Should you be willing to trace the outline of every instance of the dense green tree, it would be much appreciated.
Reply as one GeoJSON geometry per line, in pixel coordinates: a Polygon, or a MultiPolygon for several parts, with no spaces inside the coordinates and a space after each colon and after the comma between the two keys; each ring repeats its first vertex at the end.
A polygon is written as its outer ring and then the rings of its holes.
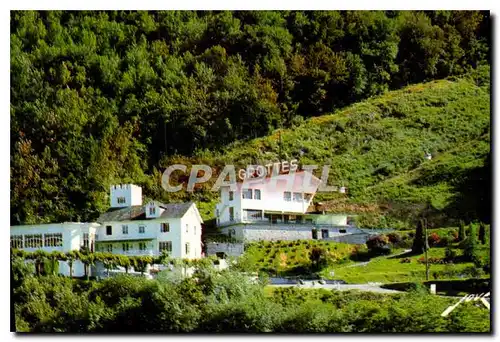
{"type": "Polygon", "coordinates": [[[475,259],[478,255],[478,239],[477,224],[474,222],[469,225],[469,233],[465,243],[464,250],[464,255],[467,260],[474,261],[475,259]]]}
{"type": "Polygon", "coordinates": [[[109,185],[118,182],[133,182],[143,186],[146,195],[166,200],[174,198],[160,190],[157,179],[163,168],[176,157],[189,157],[200,150],[217,151],[237,140],[245,140],[268,134],[272,129],[291,126],[304,118],[323,114],[402,85],[460,74],[490,62],[489,12],[467,11],[127,11],[12,11],[11,16],[10,76],[11,92],[11,220],[12,224],[91,220],[108,207],[107,196],[109,185]]]}

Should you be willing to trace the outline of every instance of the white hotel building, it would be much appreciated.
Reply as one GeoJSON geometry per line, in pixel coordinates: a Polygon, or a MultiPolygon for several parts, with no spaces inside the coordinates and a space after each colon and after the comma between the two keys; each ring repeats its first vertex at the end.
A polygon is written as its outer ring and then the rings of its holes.
{"type": "MultiPolygon", "coordinates": [[[[178,258],[195,259],[202,257],[201,231],[203,222],[195,203],[177,203],[165,204],[155,201],[151,201],[143,205],[142,200],[142,188],[132,184],[110,186],[110,209],[104,213],[93,223],[65,223],[11,226],[11,247],[29,251],[43,250],[49,252],[56,251],[67,252],[85,247],[93,251],[97,251],[134,256],[158,256],[165,250],[171,257],[178,258]]],[[[83,266],[79,261],[73,265],[73,276],[80,276],[84,275],[83,266]]],[[[64,262],[60,262],[59,267],[62,274],[69,275],[69,266],[64,262]]]]}
{"type": "Polygon", "coordinates": [[[298,171],[290,173],[264,178],[246,179],[232,188],[228,185],[221,187],[220,203],[216,206],[217,225],[221,228],[222,232],[238,239],[247,241],[258,240],[269,240],[322,239],[353,233],[356,229],[348,224],[348,215],[322,215],[312,214],[309,210],[315,195],[322,181],[307,171],[298,171]]]}

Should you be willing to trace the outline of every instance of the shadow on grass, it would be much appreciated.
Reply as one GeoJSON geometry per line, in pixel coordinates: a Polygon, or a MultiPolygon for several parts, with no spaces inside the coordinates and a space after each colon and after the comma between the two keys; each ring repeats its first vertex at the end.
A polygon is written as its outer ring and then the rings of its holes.
{"type": "Polygon", "coordinates": [[[424,254],[422,253],[417,253],[412,251],[408,251],[408,252],[391,256],[390,256],[386,259],[399,259],[406,258],[414,256],[424,254]]]}

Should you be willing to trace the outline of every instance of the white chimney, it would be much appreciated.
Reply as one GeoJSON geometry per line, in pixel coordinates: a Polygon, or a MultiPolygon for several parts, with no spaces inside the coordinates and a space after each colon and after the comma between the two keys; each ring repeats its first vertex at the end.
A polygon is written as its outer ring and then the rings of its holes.
{"type": "Polygon", "coordinates": [[[110,206],[113,208],[120,208],[134,206],[138,206],[142,205],[142,188],[136,185],[132,184],[122,184],[118,185],[111,185],[110,190],[110,206]]]}

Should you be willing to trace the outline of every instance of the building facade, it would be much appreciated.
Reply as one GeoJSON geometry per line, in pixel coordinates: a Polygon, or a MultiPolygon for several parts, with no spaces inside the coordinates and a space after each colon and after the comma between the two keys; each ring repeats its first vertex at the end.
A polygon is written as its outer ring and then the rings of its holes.
{"type": "MultiPolygon", "coordinates": [[[[141,188],[132,184],[110,186],[110,209],[104,213],[93,223],[69,223],[11,226],[11,247],[28,251],[43,250],[49,252],[56,251],[67,252],[85,247],[92,251],[107,252],[132,256],[157,256],[166,251],[171,257],[178,258],[194,259],[202,257],[202,248],[201,235],[203,222],[195,203],[174,203],[166,204],[156,201],[150,201],[143,206],[141,188]]],[[[83,276],[83,265],[73,266],[73,276],[83,276]]],[[[69,275],[69,268],[64,261],[59,263],[60,273],[69,275]]]]}
{"type": "MultiPolygon", "coordinates": [[[[54,224],[26,225],[12,226],[10,230],[10,236],[11,248],[20,249],[29,252],[34,252],[38,250],[42,250],[49,253],[54,251],[63,252],[69,252],[73,250],[79,250],[82,246],[93,250],[95,243],[94,237],[99,225],[95,223],[56,223],[54,224]]],[[[75,261],[72,268],[73,275],[78,277],[84,275],[84,265],[79,261],[75,261]]],[[[69,275],[70,269],[67,262],[61,261],[59,264],[59,273],[69,275]]]]}
{"type": "Polygon", "coordinates": [[[350,224],[349,216],[340,214],[336,215],[312,214],[309,210],[321,181],[308,171],[301,171],[267,178],[249,179],[232,187],[228,186],[221,187],[220,203],[216,205],[216,212],[217,224],[223,233],[242,241],[269,240],[324,239],[356,233],[357,229],[350,224]]]}

